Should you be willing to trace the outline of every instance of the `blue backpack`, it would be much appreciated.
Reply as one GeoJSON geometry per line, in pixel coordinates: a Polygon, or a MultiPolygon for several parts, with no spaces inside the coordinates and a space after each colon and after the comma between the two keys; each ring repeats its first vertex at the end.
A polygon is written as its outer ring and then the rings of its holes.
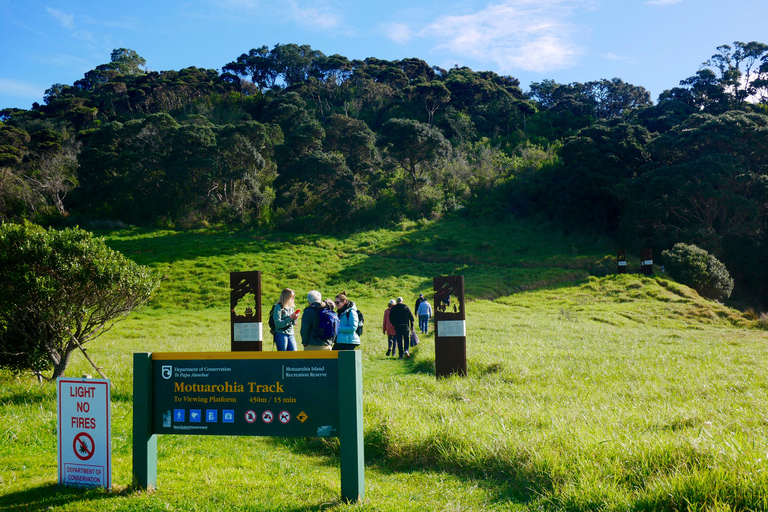
{"type": "Polygon", "coordinates": [[[318,313],[319,318],[318,323],[318,337],[327,340],[334,339],[338,333],[339,327],[339,318],[336,312],[323,308],[318,313]]]}

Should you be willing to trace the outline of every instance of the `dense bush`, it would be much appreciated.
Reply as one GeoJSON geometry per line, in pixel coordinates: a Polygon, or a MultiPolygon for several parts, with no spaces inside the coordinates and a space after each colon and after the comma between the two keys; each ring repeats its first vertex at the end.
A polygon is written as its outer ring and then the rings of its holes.
{"type": "Polygon", "coordinates": [[[662,255],[667,272],[677,281],[693,288],[702,296],[713,299],[721,299],[730,297],[734,283],[725,265],[706,251],[694,245],[678,243],[672,249],[663,251],[662,255]]]}
{"type": "Polygon", "coordinates": [[[110,329],[113,324],[144,304],[158,285],[159,280],[152,272],[106,246],[105,241],[82,229],[48,230],[30,223],[18,224],[0,223],[0,367],[16,372],[30,370],[42,380],[44,371],[53,370],[51,379],[63,376],[73,352],[79,349],[85,354],[84,345],[110,329]]]}

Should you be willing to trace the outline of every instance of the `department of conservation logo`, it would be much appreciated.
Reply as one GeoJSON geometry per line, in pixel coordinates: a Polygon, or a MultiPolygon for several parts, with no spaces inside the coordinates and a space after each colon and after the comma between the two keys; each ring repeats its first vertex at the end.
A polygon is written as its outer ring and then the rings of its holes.
{"type": "Polygon", "coordinates": [[[162,377],[167,380],[171,378],[173,369],[172,365],[164,365],[161,367],[162,371],[162,377]]]}

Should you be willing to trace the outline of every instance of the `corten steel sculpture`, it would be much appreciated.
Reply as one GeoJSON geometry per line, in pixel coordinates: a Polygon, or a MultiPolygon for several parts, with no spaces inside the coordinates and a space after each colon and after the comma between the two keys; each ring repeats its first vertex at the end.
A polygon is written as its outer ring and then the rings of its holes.
{"type": "Polygon", "coordinates": [[[467,372],[466,349],[466,319],[464,293],[464,276],[441,276],[433,278],[434,300],[435,344],[435,366],[437,378],[446,377],[455,374],[466,376],[467,372]]]}
{"type": "Polygon", "coordinates": [[[641,254],[641,272],[645,275],[649,276],[653,274],[653,253],[652,249],[642,249],[641,254]]]}
{"type": "Polygon", "coordinates": [[[247,272],[230,272],[231,341],[231,351],[262,351],[263,328],[261,321],[261,271],[249,271],[247,272]],[[240,300],[250,293],[254,296],[254,302],[246,306],[243,314],[238,314],[236,309],[240,300]]]}
{"type": "Polygon", "coordinates": [[[627,272],[626,250],[619,250],[617,253],[617,273],[622,274],[627,272]]]}

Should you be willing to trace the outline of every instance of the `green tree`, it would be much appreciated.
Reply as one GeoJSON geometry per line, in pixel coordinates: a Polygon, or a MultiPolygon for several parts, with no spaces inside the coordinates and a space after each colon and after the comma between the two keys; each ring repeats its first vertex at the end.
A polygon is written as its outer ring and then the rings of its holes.
{"type": "Polygon", "coordinates": [[[113,50],[111,57],[111,67],[123,75],[133,75],[142,74],[145,72],[141,68],[146,66],[146,60],[140,56],[133,50],[122,48],[113,50]]]}
{"type": "Polygon", "coordinates": [[[426,182],[428,175],[428,171],[443,162],[450,154],[452,149],[450,144],[437,128],[410,119],[391,119],[382,126],[380,144],[384,147],[386,154],[398,164],[410,177],[411,184],[416,190],[426,182]]]}
{"type": "Polygon", "coordinates": [[[659,100],[676,99],[694,106],[705,113],[720,114],[730,109],[747,109],[747,105],[757,101],[765,102],[766,96],[766,87],[768,83],[768,44],[753,41],[748,43],[737,41],[730,45],[717,46],[717,53],[702,64],[702,68],[692,76],[680,81],[680,87],[661,93],[659,100]]]}
{"type": "Polygon", "coordinates": [[[534,202],[552,216],[572,228],[595,230],[604,233],[616,233],[629,202],[628,188],[651,158],[647,148],[652,136],[643,127],[617,121],[611,123],[595,125],[581,130],[577,136],[566,139],[560,153],[562,165],[548,167],[542,172],[535,174],[532,180],[531,196],[534,202]]]}
{"type": "Polygon", "coordinates": [[[412,94],[418,102],[423,104],[425,111],[427,112],[428,120],[427,124],[431,126],[435,114],[439,108],[449,102],[451,94],[447,87],[442,82],[434,81],[433,82],[416,84],[412,89],[412,94]]]}
{"type": "Polygon", "coordinates": [[[347,165],[356,177],[362,180],[366,179],[375,172],[376,161],[375,134],[363,121],[335,114],[328,119],[325,129],[326,136],[323,145],[323,150],[327,152],[340,152],[344,157],[347,165]]]}
{"type": "Polygon", "coordinates": [[[16,371],[30,370],[41,379],[45,378],[43,373],[52,370],[51,379],[63,376],[73,353],[78,350],[100,371],[86,353],[85,345],[110,329],[112,325],[146,302],[160,282],[147,268],[140,266],[107,247],[102,239],[95,238],[91,233],[75,228],[62,231],[50,230],[28,224],[0,224],[0,366],[16,371]]]}
{"type": "Polygon", "coordinates": [[[637,181],[631,195],[638,200],[633,208],[635,223],[668,243],[673,240],[681,240],[698,245],[718,255],[722,255],[728,239],[762,237],[768,216],[768,116],[732,111],[718,116],[697,114],[655,141],[650,149],[655,161],[637,181]]]}

